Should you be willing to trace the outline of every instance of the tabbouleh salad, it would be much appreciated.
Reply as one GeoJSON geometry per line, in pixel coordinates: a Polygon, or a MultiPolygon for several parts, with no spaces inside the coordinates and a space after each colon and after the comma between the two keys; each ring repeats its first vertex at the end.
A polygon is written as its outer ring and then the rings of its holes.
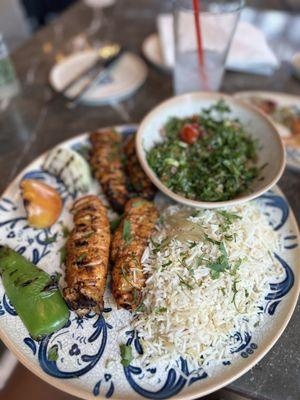
{"type": "Polygon", "coordinates": [[[217,103],[195,115],[185,118],[171,118],[166,124],[162,130],[163,141],[155,144],[153,148],[148,151],[147,156],[148,163],[160,180],[170,189],[174,192],[192,200],[213,201],[222,201],[229,200],[240,194],[249,190],[253,181],[260,176],[262,168],[256,165],[258,144],[246,131],[240,120],[230,117],[231,110],[222,99],[217,103]]]}

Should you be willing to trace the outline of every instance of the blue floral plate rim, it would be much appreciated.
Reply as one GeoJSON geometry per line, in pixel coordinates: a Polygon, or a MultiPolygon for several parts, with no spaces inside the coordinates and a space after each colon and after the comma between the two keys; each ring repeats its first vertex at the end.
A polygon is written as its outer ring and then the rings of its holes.
{"type": "MultiPolygon", "coordinates": [[[[111,375],[106,373],[94,385],[89,391],[80,385],[81,381],[69,379],[58,379],[51,371],[52,366],[42,356],[48,343],[37,344],[29,338],[23,337],[21,348],[8,336],[1,324],[0,318],[0,336],[4,343],[16,356],[23,365],[42,379],[56,387],[75,396],[87,399],[113,398],[123,400],[127,398],[145,398],[162,399],[167,398],[186,399],[199,398],[215,391],[227,385],[245,373],[261,360],[277,341],[286,327],[296,306],[300,288],[299,270],[300,266],[298,260],[298,264],[293,266],[292,273],[295,278],[289,288],[290,292],[284,294],[284,315],[279,318],[279,327],[271,338],[263,339],[258,347],[247,338],[243,338],[241,354],[243,366],[230,366],[223,375],[221,379],[216,376],[207,381],[204,375],[185,380],[181,377],[174,380],[174,376],[169,377],[165,383],[166,389],[162,388],[156,392],[147,390],[138,384],[134,379],[137,372],[135,367],[124,368],[124,381],[130,382],[130,387],[132,391],[132,397],[124,396],[115,390],[116,383],[111,375]],[[38,362],[33,362],[28,355],[28,351],[41,355],[38,362]],[[193,383],[193,390],[189,389],[193,383]]],[[[293,243],[286,245],[285,250],[291,254],[297,254],[292,258],[300,257],[300,238],[296,220],[285,198],[279,188],[275,186],[273,194],[267,195],[265,201],[271,204],[276,196],[284,208],[282,219],[286,222],[277,224],[275,229],[282,230],[287,223],[293,231],[293,235],[285,236],[293,238],[293,243]]],[[[26,173],[42,163],[47,151],[32,162],[15,178],[2,195],[1,202],[26,173]]],[[[93,334],[95,337],[101,335],[104,330],[109,331],[109,325],[104,318],[95,321],[97,335],[93,334]]],[[[84,133],[69,139],[59,144],[72,146],[77,142],[85,142],[87,133],[84,133]]],[[[137,126],[131,124],[114,127],[119,131],[126,134],[136,130],[137,126]]],[[[13,311],[9,304],[0,304],[0,317],[2,308],[13,311]]],[[[136,338],[129,332],[128,341],[136,344],[136,338]]],[[[180,367],[187,376],[188,371],[182,359],[180,367]]],[[[73,345],[70,351],[75,355],[80,349],[73,345]]],[[[278,303],[270,313],[275,313],[278,303]]]]}

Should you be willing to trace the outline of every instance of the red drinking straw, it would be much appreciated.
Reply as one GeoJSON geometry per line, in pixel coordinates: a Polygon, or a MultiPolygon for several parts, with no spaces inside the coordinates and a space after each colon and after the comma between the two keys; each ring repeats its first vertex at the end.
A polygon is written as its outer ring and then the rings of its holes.
{"type": "Polygon", "coordinates": [[[205,72],[204,63],[203,47],[202,40],[201,28],[200,17],[200,0],[193,0],[194,13],[195,21],[196,35],[198,51],[198,57],[199,69],[201,77],[206,89],[207,85],[206,76],[205,72]]]}

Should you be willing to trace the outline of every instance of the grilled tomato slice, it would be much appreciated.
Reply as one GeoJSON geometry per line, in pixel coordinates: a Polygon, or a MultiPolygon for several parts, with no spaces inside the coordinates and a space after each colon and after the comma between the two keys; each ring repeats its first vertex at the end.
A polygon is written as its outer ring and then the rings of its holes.
{"type": "Polygon", "coordinates": [[[61,197],[55,189],[39,180],[29,179],[27,180],[23,180],[20,184],[25,210],[26,208],[28,222],[30,226],[40,229],[52,226],[58,219],[61,213],[63,205],[61,197]]]}

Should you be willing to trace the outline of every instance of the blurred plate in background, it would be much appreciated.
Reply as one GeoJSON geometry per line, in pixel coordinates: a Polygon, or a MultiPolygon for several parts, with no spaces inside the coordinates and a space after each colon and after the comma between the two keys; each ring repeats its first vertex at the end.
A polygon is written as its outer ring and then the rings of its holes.
{"type": "Polygon", "coordinates": [[[300,171],[300,97],[288,94],[282,93],[259,91],[245,91],[241,92],[237,92],[234,96],[237,98],[252,104],[258,99],[274,102],[277,108],[282,110],[286,113],[290,108],[296,110],[298,115],[297,118],[297,125],[299,125],[298,133],[293,133],[288,127],[274,119],[271,114],[267,114],[274,122],[285,144],[287,159],[287,166],[296,170],[300,171]]]}
{"type": "MultiPolygon", "coordinates": [[[[113,101],[121,100],[133,94],[144,82],[147,76],[147,67],[140,57],[130,52],[125,52],[107,71],[99,83],[91,87],[82,97],[80,101],[85,104],[94,105],[109,103],[113,101]]],[[[97,50],[87,50],[72,55],[66,58],[61,62],[55,65],[50,72],[49,80],[52,87],[59,92],[77,75],[83,70],[94,63],[97,56],[97,50]]],[[[81,79],[66,92],[66,97],[71,98],[77,94],[83,83],[81,79]]]]}
{"type": "Polygon", "coordinates": [[[145,58],[152,64],[156,67],[165,71],[171,72],[172,69],[165,63],[163,57],[158,33],[154,33],[148,36],[147,36],[142,45],[142,52],[145,58]]]}

